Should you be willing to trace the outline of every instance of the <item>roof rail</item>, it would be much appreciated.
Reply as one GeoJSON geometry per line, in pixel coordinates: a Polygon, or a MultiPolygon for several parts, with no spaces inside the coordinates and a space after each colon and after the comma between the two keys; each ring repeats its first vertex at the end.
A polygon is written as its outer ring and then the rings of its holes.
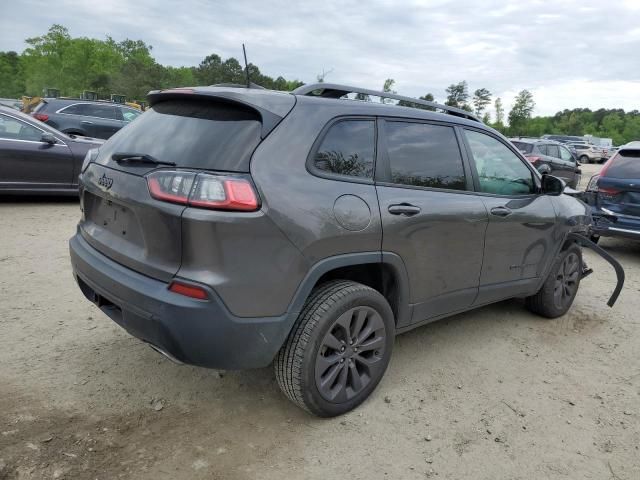
{"type": "Polygon", "coordinates": [[[316,83],[314,84],[304,85],[295,89],[291,93],[297,95],[315,96],[325,98],[332,98],[337,99],[350,93],[393,99],[405,102],[404,106],[415,108],[421,108],[418,106],[424,106],[429,107],[435,110],[440,110],[446,113],[471,120],[481,122],[481,120],[471,113],[462,109],[424,100],[395,94],[390,92],[378,91],[343,85],[327,83],[316,83]]]}

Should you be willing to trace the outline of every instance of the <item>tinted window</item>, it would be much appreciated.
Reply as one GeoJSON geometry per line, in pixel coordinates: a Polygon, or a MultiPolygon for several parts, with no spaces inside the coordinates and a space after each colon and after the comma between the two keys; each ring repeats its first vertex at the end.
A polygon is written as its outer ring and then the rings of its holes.
{"type": "Polygon", "coordinates": [[[556,158],[560,158],[559,150],[557,145],[547,145],[547,155],[556,158]]]}
{"type": "Polygon", "coordinates": [[[147,153],[160,160],[175,162],[178,166],[228,171],[245,172],[249,171],[251,155],[260,142],[261,126],[260,117],[255,111],[213,102],[186,100],[172,100],[158,103],[125,128],[117,132],[100,150],[99,162],[106,162],[114,152],[124,152],[147,153]]]}
{"type": "Polygon", "coordinates": [[[485,134],[465,129],[465,134],[470,147],[479,177],[480,191],[488,193],[507,195],[518,195],[532,193],[536,190],[532,172],[527,168],[521,159],[501,142],[485,134]]]}
{"type": "Polygon", "coordinates": [[[85,104],[83,111],[84,111],[83,115],[101,118],[108,119],[116,119],[116,112],[115,107],[109,105],[89,104],[85,104]]]}
{"type": "Polygon", "coordinates": [[[617,153],[606,170],[605,176],[607,177],[629,179],[640,179],[640,150],[623,150],[617,153]]]}
{"type": "Polygon", "coordinates": [[[61,113],[77,115],[84,115],[85,108],[85,104],[74,104],[62,109],[61,113]]]}
{"type": "Polygon", "coordinates": [[[339,122],[331,126],[314,157],[314,166],[323,171],[341,175],[372,178],[373,174],[375,141],[375,128],[373,120],[350,120],[339,122]]]}
{"type": "Polygon", "coordinates": [[[409,185],[437,188],[465,190],[466,184],[461,155],[453,128],[445,126],[415,123],[395,122],[385,122],[386,141],[389,158],[391,178],[392,182],[409,185]]]}
{"type": "Polygon", "coordinates": [[[537,147],[538,150],[541,154],[546,155],[548,154],[547,145],[545,144],[538,144],[537,147]]]}
{"type": "Polygon", "coordinates": [[[532,153],[533,149],[533,144],[522,142],[516,141],[512,141],[512,143],[517,149],[526,154],[532,153]]]}
{"type": "Polygon", "coordinates": [[[36,128],[26,123],[4,115],[0,115],[0,138],[19,140],[40,141],[43,132],[36,128]]]}

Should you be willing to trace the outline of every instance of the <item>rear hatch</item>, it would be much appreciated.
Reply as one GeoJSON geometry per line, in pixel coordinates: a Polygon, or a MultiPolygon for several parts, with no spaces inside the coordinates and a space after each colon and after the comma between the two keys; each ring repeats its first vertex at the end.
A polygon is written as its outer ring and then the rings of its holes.
{"type": "Polygon", "coordinates": [[[152,92],[149,97],[151,108],[137,119],[110,138],[99,150],[98,155],[81,176],[81,197],[83,212],[79,231],[84,239],[100,252],[117,262],[145,275],[168,282],[180,268],[182,252],[181,219],[185,205],[155,199],[150,194],[146,175],[161,170],[177,172],[170,187],[179,192],[187,183],[180,183],[180,174],[184,173],[186,178],[193,172],[222,172],[248,175],[252,153],[263,139],[291,109],[295,102],[295,96],[263,91],[258,93],[248,89],[221,89],[204,87],[199,89],[152,92]],[[157,163],[117,161],[123,153],[151,158],[157,163]]]}
{"type": "Polygon", "coordinates": [[[606,208],[617,214],[640,217],[640,146],[636,148],[623,148],[613,156],[603,168],[598,181],[598,196],[599,206],[606,208]]]}

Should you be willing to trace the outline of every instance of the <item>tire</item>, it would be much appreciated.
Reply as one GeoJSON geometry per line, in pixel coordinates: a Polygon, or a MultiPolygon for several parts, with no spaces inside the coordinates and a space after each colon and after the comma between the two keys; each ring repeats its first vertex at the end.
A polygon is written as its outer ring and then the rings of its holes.
{"type": "Polygon", "coordinates": [[[531,297],[527,297],[525,302],[528,309],[537,314],[547,318],[556,318],[565,314],[571,306],[579,288],[582,270],[582,253],[579,246],[573,244],[568,248],[560,252],[547,278],[540,291],[531,297]]]}
{"type": "Polygon", "coordinates": [[[583,155],[579,157],[579,161],[583,164],[587,163],[591,164],[592,162],[590,158],[586,155],[583,155]]]}
{"type": "Polygon", "coordinates": [[[346,413],[361,404],[374,390],[386,371],[392,352],[395,329],[393,313],[387,301],[379,292],[365,285],[350,281],[339,280],[325,283],[314,290],[307,300],[287,340],[276,357],[274,365],[277,382],[284,393],[295,404],[313,414],[322,417],[332,417],[346,413]],[[353,339],[353,346],[348,342],[353,339]]]}
{"type": "Polygon", "coordinates": [[[598,235],[592,235],[588,238],[594,243],[597,244],[599,241],[601,237],[598,235]]]}

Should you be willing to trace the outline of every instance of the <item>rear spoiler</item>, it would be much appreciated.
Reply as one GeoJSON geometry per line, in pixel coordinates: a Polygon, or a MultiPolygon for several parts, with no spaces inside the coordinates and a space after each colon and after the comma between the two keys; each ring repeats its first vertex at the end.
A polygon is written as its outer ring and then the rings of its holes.
{"type": "Polygon", "coordinates": [[[287,94],[280,94],[257,89],[214,87],[197,87],[193,88],[175,88],[148,92],[147,98],[150,106],[163,101],[188,98],[206,101],[215,101],[234,105],[252,110],[260,115],[262,125],[261,136],[262,140],[273,130],[292,109],[296,102],[295,96],[287,94]]]}

